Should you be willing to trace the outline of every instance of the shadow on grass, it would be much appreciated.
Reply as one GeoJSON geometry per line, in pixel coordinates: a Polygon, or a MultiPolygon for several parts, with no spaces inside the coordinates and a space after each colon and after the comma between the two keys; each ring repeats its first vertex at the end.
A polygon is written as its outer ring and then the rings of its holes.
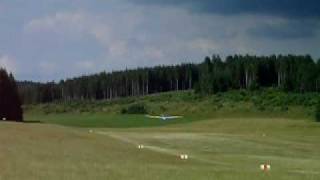
{"type": "Polygon", "coordinates": [[[42,124],[43,122],[36,120],[27,120],[29,121],[24,121],[21,123],[32,124],[34,123],[35,124],[42,124]]]}

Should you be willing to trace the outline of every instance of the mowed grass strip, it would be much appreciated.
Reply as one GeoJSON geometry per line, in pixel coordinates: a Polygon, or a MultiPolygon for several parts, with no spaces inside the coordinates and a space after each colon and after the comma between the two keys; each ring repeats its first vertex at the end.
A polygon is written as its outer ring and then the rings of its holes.
{"type": "Polygon", "coordinates": [[[74,127],[100,128],[128,128],[147,127],[151,127],[166,126],[172,124],[182,124],[200,120],[206,118],[198,118],[194,116],[181,118],[182,119],[177,119],[164,121],[160,119],[152,119],[148,118],[144,115],[124,115],[114,114],[92,113],[83,113],[79,114],[66,113],[62,114],[26,114],[26,122],[37,122],[55,124],[74,127]]]}
{"type": "Polygon", "coordinates": [[[144,175],[145,171],[153,172],[153,176],[158,171],[158,167],[165,167],[169,169],[174,169],[179,166],[180,162],[173,157],[165,154],[157,153],[150,151],[142,154],[135,146],[111,138],[94,135],[82,130],[77,130],[50,125],[28,124],[0,123],[0,139],[1,143],[0,150],[1,154],[0,159],[0,164],[1,170],[0,175],[0,179],[104,179],[108,178],[113,179],[137,179],[147,177],[151,178],[150,174],[144,175]]]}

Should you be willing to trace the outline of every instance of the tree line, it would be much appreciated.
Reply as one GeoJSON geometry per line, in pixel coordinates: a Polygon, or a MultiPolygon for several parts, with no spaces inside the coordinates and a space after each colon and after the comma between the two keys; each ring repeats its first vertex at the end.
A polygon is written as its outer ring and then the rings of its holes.
{"type": "Polygon", "coordinates": [[[304,92],[320,92],[320,58],[317,62],[309,55],[300,56],[294,55],[281,55],[261,56],[239,55],[228,56],[223,60],[218,54],[211,57],[206,57],[202,63],[197,64],[193,63],[167,66],[159,66],[147,68],[109,72],[102,72],[98,74],[89,75],[63,80],[59,82],[38,83],[30,82],[19,82],[19,92],[25,104],[40,103],[46,103],[54,101],[95,100],[108,100],[121,97],[138,96],[170,91],[176,91],[193,89],[196,92],[204,95],[227,91],[233,89],[242,89],[255,90],[260,88],[269,87],[278,88],[285,91],[304,92]]]}

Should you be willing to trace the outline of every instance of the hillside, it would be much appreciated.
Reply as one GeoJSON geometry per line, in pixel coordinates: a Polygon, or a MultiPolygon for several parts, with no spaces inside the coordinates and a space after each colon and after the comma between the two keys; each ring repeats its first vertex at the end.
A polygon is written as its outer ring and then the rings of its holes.
{"type": "Polygon", "coordinates": [[[191,91],[174,92],[164,93],[140,97],[121,98],[110,101],[77,101],[65,103],[60,101],[54,103],[24,106],[26,119],[36,121],[38,120],[64,124],[84,126],[125,127],[157,126],[162,124],[161,122],[157,123],[150,121],[142,115],[122,115],[123,110],[133,106],[143,106],[146,110],[146,114],[150,114],[159,115],[163,114],[172,115],[181,115],[185,117],[181,120],[171,121],[169,123],[173,123],[189,122],[209,118],[213,118],[228,117],[232,118],[239,117],[284,117],[294,119],[313,119],[315,107],[317,102],[320,97],[319,93],[307,93],[303,94],[297,93],[286,93],[273,89],[265,89],[257,91],[231,91],[208,96],[202,96],[191,91]],[[136,119],[144,120],[142,122],[138,121],[133,121],[136,119]],[[114,119],[119,119],[119,121],[114,121],[114,119]]]}

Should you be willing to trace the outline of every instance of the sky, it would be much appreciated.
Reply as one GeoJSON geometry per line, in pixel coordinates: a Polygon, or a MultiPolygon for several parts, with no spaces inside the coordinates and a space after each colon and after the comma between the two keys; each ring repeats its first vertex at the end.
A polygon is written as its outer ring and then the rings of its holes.
{"type": "Polygon", "coordinates": [[[219,54],[223,57],[228,55],[241,54],[269,55],[274,54],[309,54],[316,59],[320,58],[320,0],[314,0],[26,0],[0,0],[0,66],[4,67],[14,74],[18,80],[47,81],[56,81],[67,78],[104,71],[108,72],[139,67],[184,63],[189,62],[201,62],[205,57],[214,54],[219,54]]]}

